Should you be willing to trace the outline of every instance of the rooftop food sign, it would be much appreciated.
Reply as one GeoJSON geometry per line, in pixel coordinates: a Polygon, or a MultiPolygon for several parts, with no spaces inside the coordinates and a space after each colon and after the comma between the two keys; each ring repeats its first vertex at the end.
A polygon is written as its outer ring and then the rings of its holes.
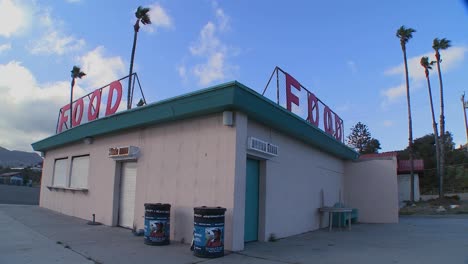
{"type": "Polygon", "coordinates": [[[344,136],[343,138],[344,128],[343,121],[340,117],[318,98],[315,94],[308,90],[293,77],[278,67],[276,67],[272,74],[263,94],[264,95],[270,98],[276,97],[276,102],[288,110],[306,120],[306,121],[314,126],[319,128],[340,142],[344,142],[344,136]],[[274,89],[267,90],[268,88],[275,74],[276,74],[276,96],[274,89]]]}
{"type": "Polygon", "coordinates": [[[121,82],[119,80],[113,82],[86,95],[76,100],[72,104],[73,109],[72,113],[72,117],[70,117],[70,112],[71,105],[69,104],[62,107],[59,112],[59,116],[57,124],[57,133],[61,133],[64,129],[69,129],[68,125],[70,124],[70,118],[72,119],[72,127],[75,127],[81,124],[98,119],[102,114],[100,109],[104,109],[104,116],[107,116],[116,113],[119,108],[121,102],[123,91],[121,82]]]}
{"type": "MultiPolygon", "coordinates": [[[[56,128],[56,133],[60,133],[65,130],[70,129],[70,118],[72,121],[72,128],[96,119],[114,114],[127,108],[122,103],[122,97],[124,93],[122,82],[130,76],[126,76],[118,80],[116,80],[81,97],[73,102],[72,105],[68,104],[60,108],[56,128]],[[70,116],[70,108],[73,107],[72,116],[70,116]]],[[[132,105],[135,85],[137,83],[140,94],[144,103],[146,102],[140,83],[137,73],[133,73],[132,84],[130,94],[130,105],[132,105]]]]}

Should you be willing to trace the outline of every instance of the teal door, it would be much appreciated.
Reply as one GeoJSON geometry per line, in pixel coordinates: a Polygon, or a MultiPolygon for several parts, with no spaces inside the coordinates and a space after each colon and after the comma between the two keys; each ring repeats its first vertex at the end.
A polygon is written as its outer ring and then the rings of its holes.
{"type": "Polygon", "coordinates": [[[258,223],[259,201],[259,160],[247,159],[246,174],[246,183],[245,206],[245,214],[244,237],[244,242],[257,241],[258,239],[258,223]]]}

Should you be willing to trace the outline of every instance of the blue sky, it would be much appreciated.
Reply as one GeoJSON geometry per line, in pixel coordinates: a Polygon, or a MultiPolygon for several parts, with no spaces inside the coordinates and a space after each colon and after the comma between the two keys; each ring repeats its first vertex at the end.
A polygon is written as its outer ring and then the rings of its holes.
{"type": "MultiPolygon", "coordinates": [[[[468,63],[466,57],[468,49],[468,10],[462,1],[384,1],[172,1],[106,1],[72,0],[64,1],[0,0],[0,128],[0,146],[31,151],[30,143],[54,133],[59,108],[68,103],[70,71],[73,65],[80,65],[88,75],[78,82],[75,97],[91,91],[114,80],[127,75],[133,35],[134,11],[138,5],[151,7],[152,26],[142,26],[139,36],[134,69],[139,75],[148,102],[153,102],[232,80],[237,80],[258,92],[262,91],[274,67],[279,66],[297,79],[343,118],[347,136],[351,126],[360,121],[368,125],[373,136],[381,141],[382,151],[398,150],[407,146],[407,113],[401,48],[395,33],[398,27],[405,25],[417,30],[407,47],[410,69],[414,138],[433,132],[423,69],[419,65],[420,56],[427,55],[433,56],[432,41],[435,37],[446,37],[452,41],[453,47],[442,53],[447,130],[453,132],[456,144],[460,144],[466,141],[460,97],[468,81],[468,63]]],[[[437,117],[439,113],[438,79],[435,70],[431,74],[437,117]]]]}

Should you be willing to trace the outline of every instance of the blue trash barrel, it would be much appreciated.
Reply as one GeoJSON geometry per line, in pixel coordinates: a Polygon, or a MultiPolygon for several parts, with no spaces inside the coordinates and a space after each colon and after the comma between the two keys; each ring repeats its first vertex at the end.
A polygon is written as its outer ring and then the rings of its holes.
{"type": "Polygon", "coordinates": [[[145,213],[144,236],[144,243],[150,245],[168,245],[170,242],[170,209],[171,205],[158,203],[154,204],[149,203],[145,203],[145,213]]]}
{"type": "Polygon", "coordinates": [[[195,256],[206,258],[215,258],[224,256],[224,233],[225,213],[226,209],[221,207],[207,207],[203,206],[194,208],[194,235],[193,248],[195,256]]]}

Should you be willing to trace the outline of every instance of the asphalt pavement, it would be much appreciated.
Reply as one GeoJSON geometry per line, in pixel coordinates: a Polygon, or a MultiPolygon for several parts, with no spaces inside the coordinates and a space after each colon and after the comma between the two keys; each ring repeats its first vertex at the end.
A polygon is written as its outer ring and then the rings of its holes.
{"type": "Polygon", "coordinates": [[[189,245],[173,242],[167,246],[148,246],[143,243],[143,237],[136,237],[127,229],[116,227],[86,225],[87,221],[57,213],[37,206],[17,205],[0,205],[0,263],[110,263],[114,264],[125,263],[205,263],[209,264],[218,263],[230,264],[245,263],[249,264],[308,263],[334,263],[385,264],[406,263],[410,264],[453,263],[468,264],[468,215],[462,215],[431,217],[402,217],[399,224],[354,224],[351,231],[335,229],[331,232],[320,230],[272,242],[259,242],[247,243],[244,251],[231,253],[227,252],[225,257],[214,259],[206,259],[195,257],[189,249],[189,245]]]}
{"type": "Polygon", "coordinates": [[[0,204],[18,204],[35,205],[39,205],[39,198],[40,188],[38,187],[19,186],[11,185],[0,184],[0,204]]]}

